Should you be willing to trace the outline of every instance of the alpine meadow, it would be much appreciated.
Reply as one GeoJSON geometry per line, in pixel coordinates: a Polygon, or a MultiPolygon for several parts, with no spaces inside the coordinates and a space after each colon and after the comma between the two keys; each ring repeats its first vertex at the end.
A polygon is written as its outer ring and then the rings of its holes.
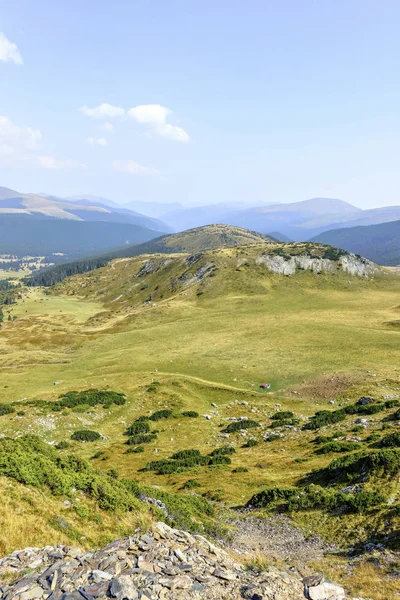
{"type": "Polygon", "coordinates": [[[383,8],[377,3],[249,2],[185,3],[180,0],[59,2],[14,0],[0,14],[0,322],[0,600],[400,600],[400,223],[398,149],[400,87],[396,85],[400,7],[389,0],[383,8]]]}

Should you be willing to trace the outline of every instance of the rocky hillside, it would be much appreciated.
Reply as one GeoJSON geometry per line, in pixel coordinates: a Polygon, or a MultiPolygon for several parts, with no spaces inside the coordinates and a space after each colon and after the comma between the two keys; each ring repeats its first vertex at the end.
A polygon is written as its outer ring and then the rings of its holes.
{"type": "Polygon", "coordinates": [[[30,285],[54,285],[68,276],[94,270],[117,258],[132,258],[140,255],[157,254],[171,254],[180,253],[191,254],[221,248],[243,246],[254,244],[277,242],[274,238],[263,234],[238,227],[234,227],[226,225],[209,225],[170,235],[164,235],[155,239],[149,237],[141,243],[126,246],[121,249],[90,260],[72,262],[46,270],[32,277],[30,285]]]}
{"type": "Polygon", "coordinates": [[[148,534],[137,533],[127,538],[118,540],[95,552],[90,552],[67,546],[48,546],[42,549],[26,548],[0,560],[0,593],[3,600],[84,600],[113,598],[118,600],[159,599],[183,600],[200,599],[220,600],[224,599],[273,600],[343,600],[347,597],[342,587],[326,581],[320,576],[302,577],[295,569],[289,574],[273,568],[265,572],[247,568],[235,558],[200,535],[192,535],[184,531],[173,529],[159,521],[148,534]],[[1,582],[4,577],[15,580],[8,584],[1,582]]]}

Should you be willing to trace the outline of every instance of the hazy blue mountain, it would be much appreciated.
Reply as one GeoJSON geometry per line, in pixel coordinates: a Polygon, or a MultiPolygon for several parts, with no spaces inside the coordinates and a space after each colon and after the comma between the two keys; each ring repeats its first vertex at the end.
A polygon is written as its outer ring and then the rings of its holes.
{"type": "Polygon", "coordinates": [[[41,215],[15,214],[0,214],[0,254],[46,256],[56,253],[64,253],[66,260],[105,252],[114,249],[142,243],[159,236],[159,232],[128,223],[114,223],[107,221],[90,221],[54,218],[41,215]]]}
{"type": "Polygon", "coordinates": [[[365,226],[349,227],[340,229],[330,230],[314,237],[309,241],[332,245],[361,255],[381,265],[400,265],[400,220],[386,223],[365,226]]]}

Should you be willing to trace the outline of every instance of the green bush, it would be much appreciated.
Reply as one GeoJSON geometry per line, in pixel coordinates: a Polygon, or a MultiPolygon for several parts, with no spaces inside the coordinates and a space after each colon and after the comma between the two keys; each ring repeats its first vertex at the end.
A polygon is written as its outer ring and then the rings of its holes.
{"type": "Polygon", "coordinates": [[[223,431],[225,433],[231,433],[238,432],[238,431],[246,429],[259,427],[259,423],[249,419],[241,419],[243,420],[233,422],[228,425],[223,431]]]}
{"type": "Polygon", "coordinates": [[[385,497],[377,492],[360,492],[354,495],[345,493],[315,485],[311,485],[304,488],[293,487],[291,488],[271,488],[255,494],[249,501],[246,506],[253,508],[265,508],[270,509],[274,508],[286,511],[300,511],[320,509],[330,511],[340,509],[344,511],[357,513],[364,512],[370,508],[378,505],[385,501],[385,497]]]}
{"type": "Polygon", "coordinates": [[[280,421],[293,418],[294,417],[294,413],[290,411],[279,411],[270,416],[271,420],[275,420],[280,421]]]}
{"type": "Polygon", "coordinates": [[[173,411],[168,409],[164,409],[155,412],[148,418],[152,421],[158,421],[162,419],[169,418],[173,415],[173,411]]]}
{"type": "Polygon", "coordinates": [[[93,442],[99,439],[101,439],[101,436],[98,432],[90,430],[77,430],[71,435],[71,439],[75,441],[93,442]]]}
{"type": "Polygon", "coordinates": [[[385,404],[379,403],[372,404],[360,405],[358,404],[350,405],[334,411],[326,411],[328,410],[319,411],[312,417],[310,419],[308,423],[304,425],[303,429],[308,430],[315,430],[327,425],[333,424],[344,420],[349,415],[370,415],[375,414],[385,409],[385,404]]]}
{"type": "Polygon", "coordinates": [[[257,446],[259,443],[259,441],[253,438],[251,439],[250,439],[241,447],[246,448],[248,448],[257,446]]]}
{"type": "Polygon", "coordinates": [[[125,435],[132,436],[142,433],[149,433],[150,431],[150,426],[147,420],[137,420],[129,426],[125,432],[125,435]]]}
{"type": "Polygon", "coordinates": [[[234,448],[230,446],[224,446],[226,447],[222,447],[214,449],[209,455],[210,456],[232,455],[236,452],[234,448]]]}
{"type": "Polygon", "coordinates": [[[342,442],[334,441],[326,444],[316,450],[316,454],[325,454],[333,452],[339,453],[350,452],[356,450],[360,448],[360,444],[353,442],[342,442]]]}
{"type": "Polygon", "coordinates": [[[134,435],[130,437],[129,438],[127,442],[128,445],[137,445],[150,443],[156,440],[158,435],[153,432],[154,433],[142,433],[134,435]]]}
{"type": "Polygon", "coordinates": [[[126,402],[126,396],[123,394],[118,392],[107,390],[89,389],[82,391],[71,391],[60,396],[53,410],[55,407],[68,408],[73,408],[84,405],[91,407],[102,405],[108,409],[112,404],[119,405],[124,405],[126,402]]]}
{"type": "Polygon", "coordinates": [[[297,426],[300,424],[300,420],[296,418],[292,418],[294,419],[288,419],[276,420],[271,423],[270,428],[274,428],[290,426],[297,426]]]}
{"type": "Polygon", "coordinates": [[[378,433],[372,433],[364,440],[367,442],[375,442],[381,438],[381,435],[378,433]]]}
{"type": "Polygon", "coordinates": [[[2,416],[13,413],[15,412],[14,408],[10,405],[6,404],[0,404],[0,416],[2,416]]]}
{"type": "Polygon", "coordinates": [[[265,440],[265,442],[270,442],[281,439],[281,436],[278,434],[270,434],[265,440]]]}
{"type": "Polygon", "coordinates": [[[143,453],[144,451],[144,447],[142,446],[135,446],[137,447],[132,447],[128,448],[125,452],[125,454],[136,453],[143,453]]]}
{"type": "Polygon", "coordinates": [[[389,448],[375,450],[370,452],[364,451],[342,457],[334,460],[327,467],[311,473],[308,478],[312,480],[322,480],[330,483],[341,482],[353,482],[378,475],[383,476],[395,476],[400,470],[400,450],[389,448]]]}
{"type": "Polygon", "coordinates": [[[383,437],[378,444],[378,446],[382,448],[387,447],[400,447],[400,432],[396,432],[383,437]]]}
{"type": "Polygon", "coordinates": [[[400,409],[398,410],[394,413],[391,415],[390,420],[399,421],[400,421],[400,409]]]}
{"type": "Polygon", "coordinates": [[[210,455],[204,456],[197,450],[191,449],[179,451],[175,453],[168,459],[164,459],[150,462],[145,466],[144,471],[149,470],[161,475],[179,473],[191,468],[199,466],[210,466],[231,464],[231,460],[227,454],[231,454],[231,449],[220,448],[213,451],[210,455]]]}
{"type": "Polygon", "coordinates": [[[245,467],[239,466],[232,470],[232,473],[243,473],[248,472],[248,469],[245,467]]]}
{"type": "Polygon", "coordinates": [[[186,449],[188,450],[183,450],[175,452],[171,457],[171,459],[176,460],[196,459],[201,458],[201,454],[199,450],[191,449],[186,449]]]}
{"type": "Polygon", "coordinates": [[[201,487],[201,485],[197,480],[193,479],[189,479],[183,484],[181,489],[192,489],[196,488],[201,487]]]}
{"type": "Polygon", "coordinates": [[[59,450],[66,449],[70,447],[70,443],[64,440],[59,442],[54,446],[59,450]]]}
{"type": "Polygon", "coordinates": [[[199,413],[195,411],[186,411],[182,412],[182,414],[183,417],[195,418],[199,417],[199,413]]]}

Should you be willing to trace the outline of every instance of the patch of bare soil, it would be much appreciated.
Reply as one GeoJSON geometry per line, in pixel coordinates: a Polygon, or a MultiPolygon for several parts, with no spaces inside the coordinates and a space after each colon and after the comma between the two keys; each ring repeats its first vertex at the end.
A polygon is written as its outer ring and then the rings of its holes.
{"type": "Polygon", "coordinates": [[[348,374],[331,374],[321,376],[313,380],[306,382],[288,390],[291,393],[303,398],[319,400],[331,400],[347,391],[352,387],[362,382],[363,378],[360,376],[348,374]]]}

